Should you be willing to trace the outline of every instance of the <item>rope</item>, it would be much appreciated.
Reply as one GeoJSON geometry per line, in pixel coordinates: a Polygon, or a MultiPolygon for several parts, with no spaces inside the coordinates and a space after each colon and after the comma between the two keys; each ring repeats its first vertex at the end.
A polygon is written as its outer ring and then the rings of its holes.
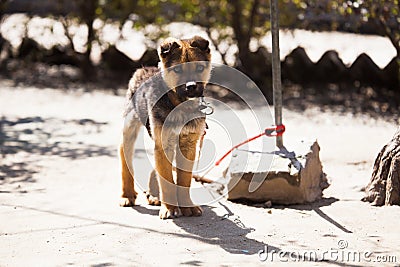
{"type": "Polygon", "coordinates": [[[285,131],[285,127],[282,123],[282,125],[278,125],[274,127],[268,128],[266,128],[264,132],[258,135],[248,139],[238,144],[233,147],[228,151],[217,161],[216,160],[215,166],[217,166],[234,150],[241,146],[254,140],[259,138],[260,137],[265,135],[266,136],[271,137],[282,136],[285,131]]]}
{"type": "MultiPolygon", "coordinates": [[[[197,179],[201,180],[223,161],[232,151],[238,148],[243,145],[259,138],[265,135],[265,136],[270,137],[282,136],[285,131],[285,127],[282,123],[282,125],[279,125],[265,129],[264,132],[258,135],[248,139],[234,146],[228,151],[218,160],[216,161],[214,165],[210,168],[201,176],[197,179]]],[[[200,160],[200,158],[203,141],[205,133],[204,133],[200,141],[200,147],[198,156],[200,160]]],[[[197,164],[197,169],[199,165],[199,161],[197,164]]]]}

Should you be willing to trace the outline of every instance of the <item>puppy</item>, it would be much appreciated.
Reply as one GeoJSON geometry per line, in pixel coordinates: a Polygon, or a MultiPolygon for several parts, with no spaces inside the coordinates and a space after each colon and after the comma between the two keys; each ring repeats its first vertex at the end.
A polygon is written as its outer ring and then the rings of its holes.
{"type": "MultiPolygon", "coordinates": [[[[189,191],[192,178],[192,170],[196,155],[197,144],[206,129],[205,116],[200,109],[200,101],[210,76],[211,71],[209,42],[201,37],[196,36],[190,39],[179,39],[170,38],[164,41],[159,48],[160,68],[150,67],[138,69],[130,80],[127,94],[128,104],[124,114],[125,122],[122,141],[119,147],[122,183],[122,197],[121,206],[134,206],[137,193],[134,188],[133,168],[132,163],[134,148],[134,144],[141,126],[145,126],[149,134],[154,141],[155,169],[158,183],[161,205],[159,214],[162,219],[173,218],[179,215],[190,216],[201,216],[203,210],[198,206],[194,205],[191,199],[189,191]],[[176,182],[173,177],[173,168],[176,169],[176,182]],[[174,161],[177,166],[172,166],[174,161]]],[[[149,202],[157,205],[157,198],[151,198],[149,202]]]]}

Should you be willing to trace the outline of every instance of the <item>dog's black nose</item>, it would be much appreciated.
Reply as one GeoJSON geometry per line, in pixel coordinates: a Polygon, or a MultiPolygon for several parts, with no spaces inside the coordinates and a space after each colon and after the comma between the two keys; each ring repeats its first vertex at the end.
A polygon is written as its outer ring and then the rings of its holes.
{"type": "Polygon", "coordinates": [[[197,86],[195,82],[190,82],[186,83],[186,89],[188,92],[193,91],[197,89],[197,86]]]}

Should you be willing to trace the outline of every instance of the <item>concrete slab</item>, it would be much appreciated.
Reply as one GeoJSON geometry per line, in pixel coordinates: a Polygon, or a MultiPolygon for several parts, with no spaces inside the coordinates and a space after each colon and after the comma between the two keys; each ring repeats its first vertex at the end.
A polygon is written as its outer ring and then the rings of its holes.
{"type": "Polygon", "coordinates": [[[270,153],[275,154],[273,158],[272,164],[265,163],[260,160],[265,152],[251,152],[243,150],[235,150],[228,172],[230,178],[228,185],[228,200],[235,200],[244,199],[257,202],[265,202],[270,201],[276,204],[301,204],[315,201],[321,199],[323,191],[329,186],[326,176],[322,169],[322,165],[319,156],[320,147],[318,143],[315,139],[314,141],[300,141],[294,146],[290,146],[294,151],[289,151],[285,148],[270,153]]]}

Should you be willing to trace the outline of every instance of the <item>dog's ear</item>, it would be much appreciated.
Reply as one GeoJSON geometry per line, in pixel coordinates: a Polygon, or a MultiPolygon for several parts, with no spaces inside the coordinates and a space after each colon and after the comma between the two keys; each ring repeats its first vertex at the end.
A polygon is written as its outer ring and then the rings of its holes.
{"type": "Polygon", "coordinates": [[[179,44],[177,39],[172,38],[168,38],[161,44],[159,53],[161,57],[165,58],[168,54],[172,53],[175,49],[177,49],[181,47],[179,44]]]}
{"type": "Polygon", "coordinates": [[[210,52],[209,45],[209,41],[199,36],[194,36],[191,41],[190,44],[190,46],[198,48],[203,51],[208,53],[210,52]]]}

